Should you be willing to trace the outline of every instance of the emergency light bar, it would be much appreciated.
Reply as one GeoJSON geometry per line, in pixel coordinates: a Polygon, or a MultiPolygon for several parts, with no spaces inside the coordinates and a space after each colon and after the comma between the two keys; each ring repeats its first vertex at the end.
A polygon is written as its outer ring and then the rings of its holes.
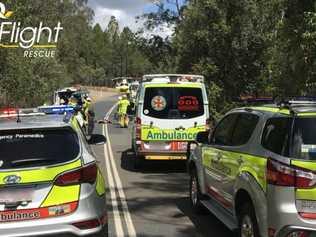
{"type": "Polygon", "coordinates": [[[60,114],[69,113],[73,113],[75,112],[75,108],[73,106],[67,105],[63,105],[59,106],[44,106],[38,107],[38,111],[47,114],[60,114]]]}
{"type": "Polygon", "coordinates": [[[160,80],[169,80],[169,82],[175,82],[179,83],[183,82],[202,83],[204,83],[204,76],[200,75],[179,74],[178,74],[154,74],[150,75],[144,75],[142,81],[145,82],[157,82],[160,80]]]}

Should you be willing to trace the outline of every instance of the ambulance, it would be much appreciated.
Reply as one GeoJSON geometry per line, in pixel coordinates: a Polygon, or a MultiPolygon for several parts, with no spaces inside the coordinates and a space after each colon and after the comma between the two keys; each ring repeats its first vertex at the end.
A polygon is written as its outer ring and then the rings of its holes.
{"type": "Polygon", "coordinates": [[[135,119],[132,131],[132,148],[135,154],[134,165],[137,169],[144,160],[185,160],[187,144],[190,141],[195,140],[197,133],[206,130],[208,125],[209,112],[207,95],[203,76],[195,75],[171,74],[158,74],[154,75],[144,75],[136,98],[135,119]]]}

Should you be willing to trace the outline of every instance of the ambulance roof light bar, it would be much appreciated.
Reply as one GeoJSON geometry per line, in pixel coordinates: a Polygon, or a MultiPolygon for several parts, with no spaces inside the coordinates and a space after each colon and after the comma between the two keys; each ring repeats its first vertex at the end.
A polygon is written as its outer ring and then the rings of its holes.
{"type": "Polygon", "coordinates": [[[144,75],[143,78],[143,82],[151,82],[160,80],[165,79],[163,80],[168,80],[171,82],[179,82],[177,83],[186,82],[191,82],[200,83],[204,83],[204,76],[200,75],[181,74],[151,74],[149,75],[144,75]]]}

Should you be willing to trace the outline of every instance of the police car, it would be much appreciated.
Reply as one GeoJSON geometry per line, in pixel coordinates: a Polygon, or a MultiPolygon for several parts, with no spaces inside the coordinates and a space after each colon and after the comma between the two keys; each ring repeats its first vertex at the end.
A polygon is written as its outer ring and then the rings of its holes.
{"type": "Polygon", "coordinates": [[[198,134],[197,141],[198,145],[191,153],[188,163],[190,178],[190,198],[193,208],[198,211],[204,206],[209,210],[232,230],[238,230],[241,237],[311,237],[316,236],[316,117],[316,102],[308,98],[294,98],[294,99],[263,106],[251,106],[233,109],[224,116],[210,135],[206,132],[198,134]]]}
{"type": "Polygon", "coordinates": [[[145,75],[138,91],[136,102],[136,117],[132,133],[132,147],[135,153],[135,157],[134,161],[135,167],[141,166],[142,159],[153,160],[186,160],[186,152],[187,142],[195,139],[197,133],[206,130],[209,116],[208,101],[203,76],[195,75],[169,74],[163,74],[161,75],[145,75]]]}
{"type": "Polygon", "coordinates": [[[105,199],[105,182],[98,166],[93,152],[89,144],[105,144],[105,138],[101,135],[93,135],[88,141],[74,116],[68,113],[62,114],[58,110],[48,115],[36,109],[28,111],[11,109],[1,110],[0,118],[0,236],[6,237],[17,236],[45,236],[49,235],[94,236],[107,236],[107,215],[105,199]]]}

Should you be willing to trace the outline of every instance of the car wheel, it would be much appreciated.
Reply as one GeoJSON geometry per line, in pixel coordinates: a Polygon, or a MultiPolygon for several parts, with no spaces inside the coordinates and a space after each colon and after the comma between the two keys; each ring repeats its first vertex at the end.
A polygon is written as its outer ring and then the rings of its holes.
{"type": "Polygon", "coordinates": [[[253,205],[249,203],[246,203],[241,207],[239,215],[239,236],[242,237],[260,237],[258,225],[254,209],[253,205]]]}
{"type": "Polygon", "coordinates": [[[189,195],[190,197],[190,202],[193,209],[195,213],[200,213],[203,211],[204,211],[203,205],[201,204],[201,200],[202,194],[201,194],[198,180],[197,173],[195,169],[193,169],[190,173],[190,183],[189,188],[190,186],[190,191],[189,195]]]}

